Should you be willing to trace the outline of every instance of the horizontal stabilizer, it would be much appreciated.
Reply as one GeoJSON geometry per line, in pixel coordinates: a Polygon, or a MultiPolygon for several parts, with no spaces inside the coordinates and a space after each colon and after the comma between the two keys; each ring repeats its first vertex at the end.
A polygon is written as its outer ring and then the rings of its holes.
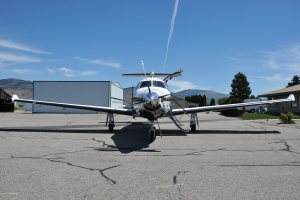
{"type": "MultiPolygon", "coordinates": [[[[146,76],[155,77],[165,77],[171,74],[167,73],[156,73],[150,72],[152,73],[147,73],[146,72],[146,76]]],[[[144,73],[126,73],[121,75],[125,76],[138,77],[144,77],[145,75],[144,73]]]]}

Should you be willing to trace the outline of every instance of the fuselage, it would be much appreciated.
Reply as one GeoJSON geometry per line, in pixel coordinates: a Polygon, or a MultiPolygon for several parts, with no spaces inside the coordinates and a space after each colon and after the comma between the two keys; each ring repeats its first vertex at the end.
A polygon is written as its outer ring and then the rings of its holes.
{"type": "Polygon", "coordinates": [[[151,121],[153,121],[160,117],[166,116],[169,113],[170,109],[170,101],[167,99],[171,97],[171,93],[168,88],[166,84],[163,80],[154,77],[150,77],[144,79],[138,83],[135,93],[133,98],[135,105],[134,109],[136,110],[138,116],[140,116],[146,118],[151,121]]]}

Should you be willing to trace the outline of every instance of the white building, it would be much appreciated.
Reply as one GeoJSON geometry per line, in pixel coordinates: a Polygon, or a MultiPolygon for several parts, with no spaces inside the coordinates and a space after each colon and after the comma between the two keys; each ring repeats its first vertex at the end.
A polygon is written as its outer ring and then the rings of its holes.
{"type": "MultiPolygon", "coordinates": [[[[87,105],[101,106],[119,108],[123,106],[123,90],[119,84],[108,81],[33,81],[33,99],[36,100],[67,103],[87,105]]],[[[79,110],[80,109],[66,108],[43,105],[33,104],[32,112],[35,113],[96,113],[95,111],[79,110]]]]}

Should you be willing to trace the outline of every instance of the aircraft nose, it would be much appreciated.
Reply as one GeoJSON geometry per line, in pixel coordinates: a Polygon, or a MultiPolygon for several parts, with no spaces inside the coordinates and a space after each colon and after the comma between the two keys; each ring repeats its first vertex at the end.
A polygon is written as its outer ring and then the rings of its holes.
{"type": "Polygon", "coordinates": [[[145,100],[150,100],[148,101],[154,100],[159,98],[159,95],[155,92],[150,92],[152,93],[147,93],[145,96],[145,100]]]}

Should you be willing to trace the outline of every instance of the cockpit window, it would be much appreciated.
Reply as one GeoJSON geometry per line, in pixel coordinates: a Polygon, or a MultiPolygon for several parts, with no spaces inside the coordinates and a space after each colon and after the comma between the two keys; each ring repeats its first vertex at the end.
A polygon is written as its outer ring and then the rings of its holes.
{"type": "Polygon", "coordinates": [[[156,87],[166,88],[165,84],[163,83],[165,82],[159,81],[153,81],[153,86],[156,87]]]}
{"type": "Polygon", "coordinates": [[[151,81],[143,81],[142,83],[141,81],[140,88],[147,87],[149,86],[150,88],[151,84],[151,81]]]}

